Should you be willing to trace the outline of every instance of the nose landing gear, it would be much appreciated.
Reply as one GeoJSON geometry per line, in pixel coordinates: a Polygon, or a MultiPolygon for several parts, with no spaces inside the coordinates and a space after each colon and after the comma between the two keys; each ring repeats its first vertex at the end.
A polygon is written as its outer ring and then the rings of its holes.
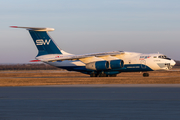
{"type": "Polygon", "coordinates": [[[172,68],[173,67],[169,64],[171,63],[165,63],[165,67],[166,66],[168,70],[172,68]]]}
{"type": "Polygon", "coordinates": [[[149,77],[149,73],[143,73],[143,77],[149,77]]]}

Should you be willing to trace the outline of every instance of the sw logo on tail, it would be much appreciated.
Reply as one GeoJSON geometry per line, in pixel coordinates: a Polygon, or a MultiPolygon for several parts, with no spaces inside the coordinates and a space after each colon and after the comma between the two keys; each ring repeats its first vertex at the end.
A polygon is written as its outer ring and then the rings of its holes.
{"type": "Polygon", "coordinates": [[[175,61],[169,58],[162,54],[145,54],[132,52],[116,51],[99,53],[95,53],[78,55],[74,55],[66,52],[62,50],[58,47],[47,33],[48,31],[52,31],[55,29],[51,28],[44,28],[24,27],[12,26],[12,28],[23,28],[28,30],[38,50],[38,54],[36,57],[37,60],[61,68],[71,71],[77,71],[85,74],[89,74],[92,77],[114,77],[118,74],[122,72],[145,72],[142,76],[146,77],[150,75],[146,72],[148,71],[161,70],[168,70],[170,69],[176,64],[175,61]],[[56,57],[59,56],[61,57],[56,57]]]}
{"type": "Polygon", "coordinates": [[[48,42],[46,38],[45,41],[42,39],[38,39],[40,40],[36,40],[36,45],[49,45],[49,44],[51,40],[50,38],[48,42]]]}

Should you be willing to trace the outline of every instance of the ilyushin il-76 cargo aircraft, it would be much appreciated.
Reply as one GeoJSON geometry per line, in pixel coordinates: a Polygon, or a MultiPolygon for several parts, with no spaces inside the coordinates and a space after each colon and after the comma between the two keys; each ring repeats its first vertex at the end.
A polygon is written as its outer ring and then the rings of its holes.
{"type": "Polygon", "coordinates": [[[148,71],[163,70],[168,70],[170,69],[176,64],[175,61],[162,54],[156,53],[158,54],[145,54],[133,52],[117,51],[106,52],[77,55],[71,54],[64,51],[58,47],[50,36],[49,37],[48,31],[54,31],[54,29],[52,28],[44,28],[26,27],[10,26],[13,28],[23,28],[29,31],[30,34],[38,50],[38,54],[35,58],[34,62],[39,61],[43,62],[56,67],[65,69],[69,71],[77,71],[85,74],[89,74],[91,78],[92,77],[116,77],[118,73],[125,72],[143,72],[143,77],[148,77],[149,73],[146,72],[148,71]]]}

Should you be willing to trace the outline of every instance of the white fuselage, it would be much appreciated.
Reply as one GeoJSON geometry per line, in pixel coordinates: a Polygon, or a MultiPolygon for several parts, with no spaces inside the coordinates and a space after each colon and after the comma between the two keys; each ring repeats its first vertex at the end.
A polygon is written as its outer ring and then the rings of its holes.
{"type": "MultiPolygon", "coordinates": [[[[127,69],[129,68],[133,69],[134,68],[142,67],[142,69],[145,69],[146,65],[147,66],[153,70],[168,70],[172,68],[175,64],[175,61],[171,59],[159,58],[159,56],[164,56],[161,54],[146,54],[131,52],[125,52],[125,54],[123,55],[118,56],[118,58],[124,61],[124,65],[128,65],[127,68],[127,69]],[[141,64],[141,66],[135,66],[133,65],[138,65],[141,64]],[[133,67],[131,66],[132,64],[133,66],[133,67]]],[[[82,62],[78,60],[72,61],[74,60],[66,60],[62,61],[58,61],[46,62],[47,63],[54,66],[61,68],[72,67],[80,66],[84,66],[86,65],[82,62]]],[[[47,57],[49,58],[51,56],[51,58],[67,56],[70,54],[66,55],[59,54],[61,55],[55,54],[57,55],[51,55],[41,56],[42,57],[47,57]]]]}

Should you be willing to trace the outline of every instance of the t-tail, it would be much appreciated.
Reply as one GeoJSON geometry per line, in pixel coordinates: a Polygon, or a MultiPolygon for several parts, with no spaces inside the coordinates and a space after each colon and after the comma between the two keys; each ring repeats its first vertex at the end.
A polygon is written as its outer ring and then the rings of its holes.
{"type": "Polygon", "coordinates": [[[23,28],[28,30],[38,50],[38,54],[37,57],[42,55],[55,54],[63,54],[63,51],[58,47],[50,36],[49,37],[48,31],[54,31],[54,28],[38,28],[30,27],[26,27],[10,26],[13,28],[23,28]]]}

